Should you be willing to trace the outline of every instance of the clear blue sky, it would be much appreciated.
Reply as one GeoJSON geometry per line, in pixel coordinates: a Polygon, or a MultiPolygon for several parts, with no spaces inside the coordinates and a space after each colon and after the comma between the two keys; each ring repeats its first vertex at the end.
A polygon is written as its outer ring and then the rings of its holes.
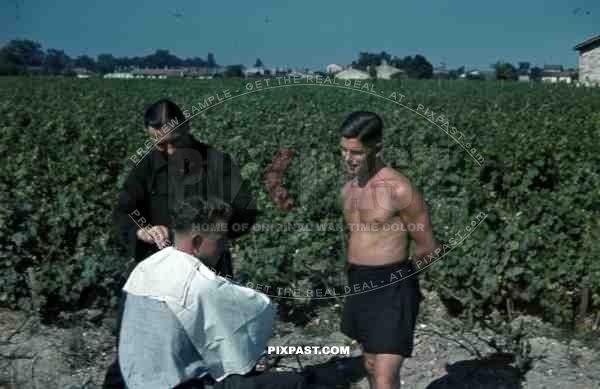
{"type": "Polygon", "coordinates": [[[486,69],[498,59],[515,63],[528,60],[532,65],[559,64],[571,67],[577,65],[577,53],[572,49],[575,44],[600,33],[600,0],[549,1],[535,0],[474,1],[470,0],[346,0],[342,1],[322,0],[287,1],[279,0],[226,1],[218,0],[153,0],[133,1],[119,0],[83,1],[1,0],[0,5],[0,45],[14,38],[26,38],[40,42],[44,49],[52,48],[63,49],[72,57],[85,54],[95,57],[101,53],[111,53],[116,56],[144,56],[159,48],[168,49],[179,57],[205,56],[210,51],[214,52],[217,63],[225,65],[240,63],[251,67],[258,56],[268,66],[323,68],[330,63],[346,64],[357,58],[360,51],[385,52],[399,56],[422,54],[436,67],[441,61],[453,68],[461,65],[486,69]],[[173,13],[182,13],[183,17],[176,17],[173,13]]]}

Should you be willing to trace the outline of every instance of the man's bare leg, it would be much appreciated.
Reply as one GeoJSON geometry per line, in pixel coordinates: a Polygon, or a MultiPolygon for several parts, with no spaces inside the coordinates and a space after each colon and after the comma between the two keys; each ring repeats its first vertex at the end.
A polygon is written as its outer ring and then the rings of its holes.
{"type": "Polygon", "coordinates": [[[401,355],[395,354],[372,354],[375,358],[372,379],[372,389],[400,389],[401,385],[400,380],[400,372],[404,359],[401,355]]]}
{"type": "Polygon", "coordinates": [[[370,389],[375,389],[375,384],[374,380],[375,372],[375,368],[376,354],[369,353],[365,353],[363,349],[363,356],[365,365],[365,369],[366,369],[368,374],[367,379],[368,377],[369,385],[370,389]]]}

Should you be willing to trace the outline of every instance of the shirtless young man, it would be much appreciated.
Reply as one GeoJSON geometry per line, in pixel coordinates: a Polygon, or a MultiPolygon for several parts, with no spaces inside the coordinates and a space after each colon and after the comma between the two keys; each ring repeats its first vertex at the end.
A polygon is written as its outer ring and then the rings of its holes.
{"type": "Polygon", "coordinates": [[[383,122],[376,113],[358,111],[349,115],[340,127],[342,155],[348,171],[354,177],[342,189],[344,216],[350,230],[348,253],[348,280],[351,291],[345,302],[341,328],[346,335],[358,341],[362,346],[371,389],[400,389],[400,372],[404,358],[412,357],[415,324],[421,298],[417,275],[411,275],[416,271],[413,262],[408,258],[410,238],[416,242],[416,258],[420,259],[434,252],[440,245],[433,238],[430,220],[423,198],[412,186],[408,179],[384,164],[381,158],[383,122]]]}

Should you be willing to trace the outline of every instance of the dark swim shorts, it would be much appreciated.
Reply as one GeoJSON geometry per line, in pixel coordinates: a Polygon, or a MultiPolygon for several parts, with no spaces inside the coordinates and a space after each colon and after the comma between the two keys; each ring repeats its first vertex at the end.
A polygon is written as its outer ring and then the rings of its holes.
{"type": "Polygon", "coordinates": [[[357,341],[362,345],[364,352],[373,353],[399,354],[407,358],[412,356],[414,345],[414,333],[419,307],[422,297],[414,264],[408,260],[401,263],[379,266],[368,266],[349,264],[347,273],[348,279],[347,295],[342,317],[341,330],[344,334],[357,341]]]}

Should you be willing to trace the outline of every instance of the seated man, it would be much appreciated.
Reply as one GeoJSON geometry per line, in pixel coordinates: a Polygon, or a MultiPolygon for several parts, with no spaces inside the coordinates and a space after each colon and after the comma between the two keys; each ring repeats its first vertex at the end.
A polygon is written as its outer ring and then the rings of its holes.
{"type": "Polygon", "coordinates": [[[139,263],[130,275],[124,287],[126,298],[119,343],[119,356],[121,371],[128,389],[142,389],[203,388],[201,382],[196,380],[207,375],[216,381],[215,389],[299,389],[308,388],[314,374],[284,373],[277,372],[256,374],[254,368],[261,354],[265,351],[272,332],[275,309],[267,296],[252,289],[237,285],[217,275],[208,268],[215,262],[202,253],[203,239],[219,239],[227,225],[230,208],[224,203],[196,198],[182,203],[173,209],[174,247],[165,248],[139,263]]]}

